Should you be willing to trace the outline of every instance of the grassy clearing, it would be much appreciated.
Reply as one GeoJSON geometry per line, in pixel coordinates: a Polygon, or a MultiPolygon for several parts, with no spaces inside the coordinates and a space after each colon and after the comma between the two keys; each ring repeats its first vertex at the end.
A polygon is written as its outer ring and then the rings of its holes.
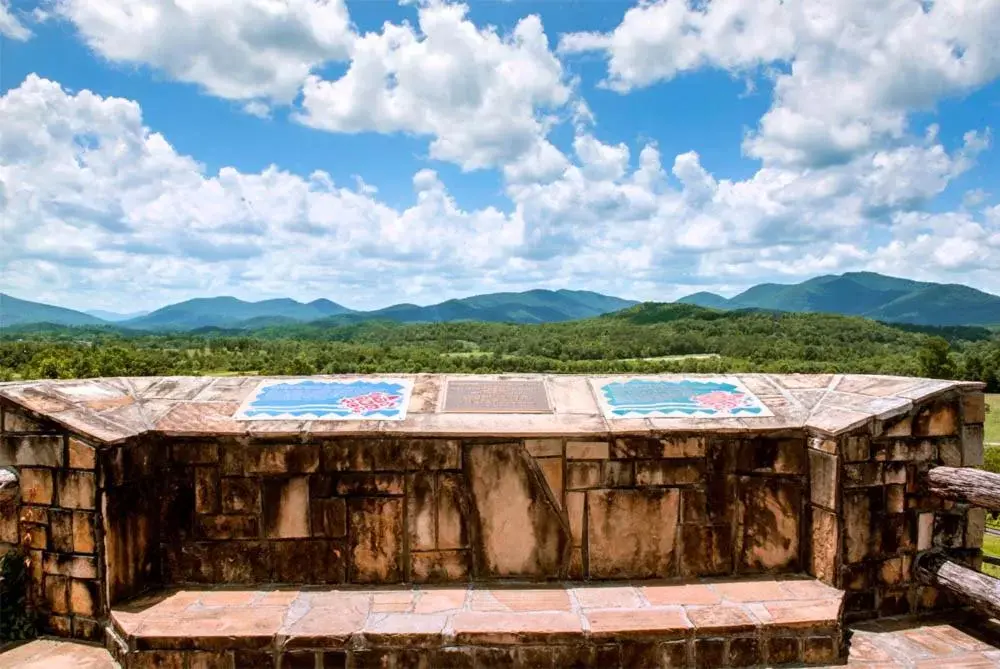
{"type": "MultiPolygon", "coordinates": [[[[990,555],[994,557],[1000,557],[1000,536],[986,533],[983,542],[983,551],[984,555],[990,555]]],[[[982,567],[983,572],[995,577],[1000,577],[1000,566],[996,566],[984,563],[982,567]]]]}
{"type": "Polygon", "coordinates": [[[992,443],[1000,445],[1000,394],[986,394],[987,412],[985,426],[985,442],[988,444],[992,443]]]}

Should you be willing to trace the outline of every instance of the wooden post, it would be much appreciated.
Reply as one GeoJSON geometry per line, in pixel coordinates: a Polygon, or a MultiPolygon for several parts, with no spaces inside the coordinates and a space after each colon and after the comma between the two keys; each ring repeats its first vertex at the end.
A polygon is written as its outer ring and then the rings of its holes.
{"type": "Polygon", "coordinates": [[[933,467],[927,474],[928,490],[932,493],[944,499],[967,503],[993,510],[1000,510],[1000,475],[976,469],[945,467],[933,467]]]}
{"type": "Polygon", "coordinates": [[[977,611],[993,618],[1000,617],[1000,580],[987,575],[947,559],[943,553],[933,551],[919,555],[914,565],[914,575],[919,582],[946,590],[977,611]]]}

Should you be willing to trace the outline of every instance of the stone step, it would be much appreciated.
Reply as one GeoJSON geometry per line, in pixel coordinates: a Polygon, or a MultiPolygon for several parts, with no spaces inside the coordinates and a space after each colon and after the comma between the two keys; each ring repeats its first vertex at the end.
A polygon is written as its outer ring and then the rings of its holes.
{"type": "Polygon", "coordinates": [[[519,668],[726,666],[730,667],[785,664],[828,664],[843,657],[842,592],[813,579],[789,577],[772,579],[712,580],[594,584],[430,586],[365,588],[251,589],[172,589],[111,608],[108,646],[126,669],[185,667],[239,669],[244,667],[425,669],[515,667],[519,668]]]}

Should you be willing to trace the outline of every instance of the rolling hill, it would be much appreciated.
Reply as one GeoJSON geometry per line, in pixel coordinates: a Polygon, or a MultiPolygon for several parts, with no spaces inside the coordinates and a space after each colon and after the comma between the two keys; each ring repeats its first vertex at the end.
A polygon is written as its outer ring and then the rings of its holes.
{"type": "Polygon", "coordinates": [[[119,324],[127,328],[156,330],[187,330],[211,326],[216,327],[238,327],[248,321],[270,324],[276,322],[309,322],[352,312],[348,309],[324,298],[305,304],[289,298],[274,299],[255,302],[248,302],[232,297],[215,297],[211,298],[197,298],[164,307],[141,317],[125,321],[119,324]]]}
{"type": "Polygon", "coordinates": [[[91,315],[82,312],[55,306],[18,299],[0,292],[0,327],[36,323],[49,323],[59,325],[77,326],[92,325],[105,325],[106,321],[91,315]]]}
{"type": "Polygon", "coordinates": [[[1000,297],[958,284],[941,284],[908,280],[867,272],[815,277],[799,284],[759,284],[729,299],[713,293],[700,292],[683,298],[677,302],[719,309],[757,309],[802,312],[822,312],[866,317],[882,321],[941,326],[964,325],[1000,325],[1000,297]]]}

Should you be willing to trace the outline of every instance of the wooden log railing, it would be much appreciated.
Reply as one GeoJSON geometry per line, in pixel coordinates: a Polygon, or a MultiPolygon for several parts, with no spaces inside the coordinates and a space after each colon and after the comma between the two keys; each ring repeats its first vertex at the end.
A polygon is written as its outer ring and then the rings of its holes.
{"type": "MultiPolygon", "coordinates": [[[[991,617],[1000,617],[1000,580],[947,558],[947,554],[942,549],[934,549],[919,555],[913,566],[914,576],[919,582],[945,590],[976,610],[991,617]]],[[[969,504],[993,510],[1000,509],[1000,475],[976,469],[947,467],[942,466],[929,469],[926,481],[929,492],[943,499],[969,504]]]]}

